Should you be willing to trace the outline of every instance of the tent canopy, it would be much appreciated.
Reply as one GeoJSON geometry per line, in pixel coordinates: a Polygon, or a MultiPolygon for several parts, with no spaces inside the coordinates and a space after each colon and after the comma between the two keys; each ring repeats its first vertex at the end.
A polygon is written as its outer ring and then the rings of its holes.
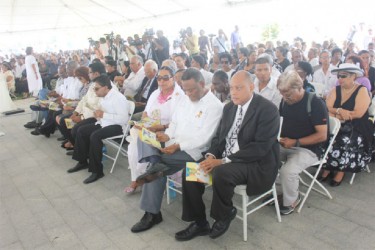
{"type": "Polygon", "coordinates": [[[155,1],[149,0],[37,0],[33,1],[29,0],[2,0],[0,4],[0,18],[2,21],[0,24],[0,33],[13,33],[30,31],[51,30],[55,30],[82,27],[91,27],[116,24],[128,25],[135,22],[147,19],[151,19],[188,12],[193,9],[202,8],[208,9],[214,7],[228,7],[243,3],[248,3],[264,2],[266,1],[255,0],[241,1],[237,0],[231,1],[219,0],[213,1],[187,0],[159,0],[155,1]]]}

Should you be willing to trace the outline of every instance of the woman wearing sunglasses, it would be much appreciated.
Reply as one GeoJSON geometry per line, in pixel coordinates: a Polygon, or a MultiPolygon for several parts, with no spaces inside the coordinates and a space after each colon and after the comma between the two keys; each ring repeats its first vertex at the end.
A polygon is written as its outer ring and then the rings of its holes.
{"type": "Polygon", "coordinates": [[[333,73],[337,73],[337,77],[339,82],[339,86],[332,90],[326,100],[330,116],[336,117],[342,122],[340,131],[337,137],[332,149],[329,153],[325,169],[319,179],[323,181],[327,180],[329,176],[333,176],[330,185],[334,187],[340,185],[343,179],[345,171],[354,173],[362,171],[371,160],[371,148],[373,132],[372,125],[369,120],[368,109],[371,101],[367,89],[356,82],[356,78],[363,76],[363,72],[356,64],[344,63],[337,69],[332,70],[333,73]]]}
{"type": "MultiPolygon", "coordinates": [[[[159,71],[157,76],[156,76],[159,88],[152,93],[148,100],[144,111],[141,118],[144,120],[148,117],[152,120],[160,120],[160,125],[156,125],[146,128],[154,132],[163,131],[167,128],[176,107],[185,94],[178,84],[174,80],[174,70],[170,67],[166,66],[162,66],[159,71]]],[[[132,181],[129,187],[126,187],[124,191],[127,193],[133,193],[137,187],[136,178],[144,172],[148,164],[146,163],[138,163],[137,136],[138,138],[138,128],[132,128],[130,132],[132,136],[132,139],[128,147],[128,153],[129,167],[131,171],[131,179],[132,181]]]]}

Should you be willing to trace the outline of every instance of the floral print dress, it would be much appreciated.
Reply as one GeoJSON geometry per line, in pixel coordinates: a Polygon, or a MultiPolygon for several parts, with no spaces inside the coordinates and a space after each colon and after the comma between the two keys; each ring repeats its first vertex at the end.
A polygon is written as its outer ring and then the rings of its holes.
{"type": "MultiPolygon", "coordinates": [[[[331,170],[349,172],[355,173],[363,171],[371,159],[371,141],[373,129],[368,119],[368,112],[366,112],[362,118],[352,120],[341,124],[341,129],[337,136],[334,144],[328,155],[326,170],[331,170]]],[[[341,90],[340,86],[336,86],[336,93],[337,96],[334,104],[334,108],[342,108],[348,110],[354,110],[356,96],[359,90],[362,86],[357,87],[350,98],[346,102],[341,105],[341,90]]]]}

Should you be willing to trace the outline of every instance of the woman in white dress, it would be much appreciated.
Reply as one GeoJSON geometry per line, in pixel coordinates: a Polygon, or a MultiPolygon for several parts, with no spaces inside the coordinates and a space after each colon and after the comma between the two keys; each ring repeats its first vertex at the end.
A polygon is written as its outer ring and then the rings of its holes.
{"type": "Polygon", "coordinates": [[[26,49],[26,53],[25,62],[27,78],[29,93],[33,93],[31,94],[35,97],[37,97],[39,92],[42,88],[43,87],[42,80],[39,70],[38,64],[35,58],[32,54],[33,54],[33,48],[31,47],[27,47],[26,49]]]}
{"type": "MultiPolygon", "coordinates": [[[[143,113],[142,118],[148,117],[154,120],[160,120],[161,125],[157,125],[147,128],[154,132],[163,131],[167,128],[172,118],[175,108],[185,94],[178,84],[174,82],[174,72],[169,66],[162,66],[157,76],[159,88],[153,92],[149,98],[144,112],[143,113]]],[[[138,163],[138,153],[137,146],[138,128],[133,127],[130,132],[132,139],[128,147],[128,153],[129,167],[131,171],[131,178],[132,182],[131,185],[123,190],[127,193],[133,193],[137,187],[136,178],[145,171],[148,164],[146,163],[138,163]]]]}
{"type": "Polygon", "coordinates": [[[10,97],[6,81],[5,76],[4,74],[0,74],[0,112],[10,111],[11,110],[15,109],[15,106],[10,97]]]}

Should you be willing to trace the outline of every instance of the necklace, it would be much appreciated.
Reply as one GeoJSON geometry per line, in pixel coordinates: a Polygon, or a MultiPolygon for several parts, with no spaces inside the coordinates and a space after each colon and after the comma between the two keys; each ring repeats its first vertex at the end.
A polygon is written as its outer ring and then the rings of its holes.
{"type": "Polygon", "coordinates": [[[345,93],[349,93],[355,88],[356,84],[353,84],[353,88],[352,86],[348,91],[348,89],[342,88],[345,93]]]}

